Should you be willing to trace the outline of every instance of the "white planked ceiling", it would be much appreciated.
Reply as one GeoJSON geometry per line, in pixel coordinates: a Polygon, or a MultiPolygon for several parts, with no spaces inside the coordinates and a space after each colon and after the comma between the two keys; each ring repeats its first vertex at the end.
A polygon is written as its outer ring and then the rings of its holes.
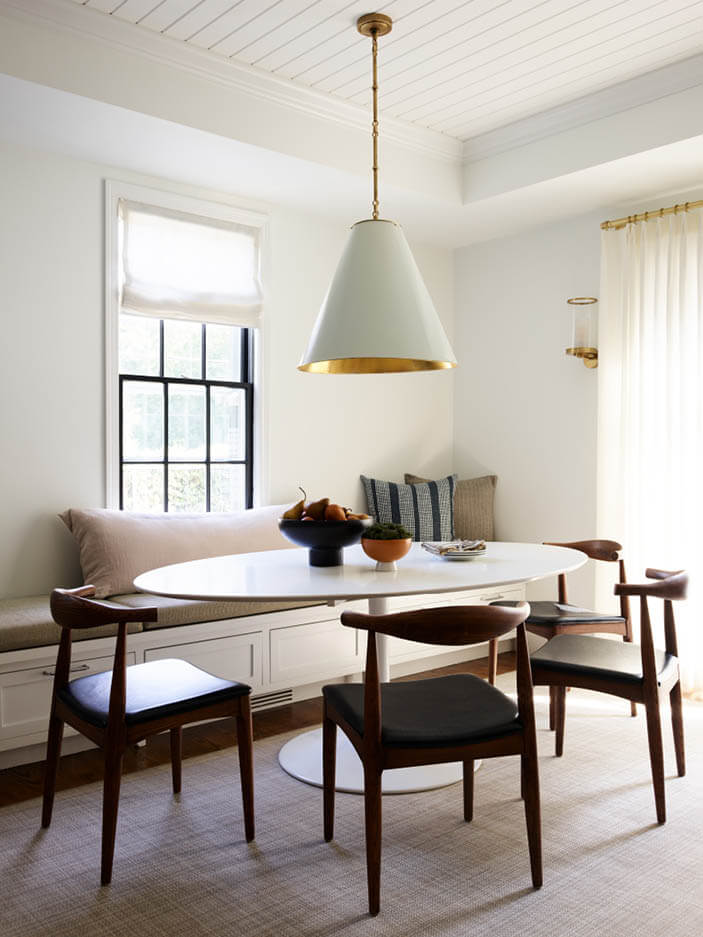
{"type": "MultiPolygon", "coordinates": [[[[703,0],[389,0],[376,8],[394,18],[393,33],[380,40],[380,105],[383,113],[464,140],[579,98],[703,51],[703,0]]],[[[351,0],[72,0],[76,3],[209,52],[214,57],[233,60],[365,107],[370,103],[370,42],[355,32],[356,17],[374,9],[374,2],[351,0]]]]}

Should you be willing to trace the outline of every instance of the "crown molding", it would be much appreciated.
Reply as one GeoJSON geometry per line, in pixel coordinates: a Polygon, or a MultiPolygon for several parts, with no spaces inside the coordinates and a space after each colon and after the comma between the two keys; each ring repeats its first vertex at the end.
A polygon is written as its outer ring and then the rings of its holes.
{"type": "MultiPolygon", "coordinates": [[[[140,55],[153,61],[183,70],[221,86],[233,88],[258,100],[265,100],[336,125],[340,124],[366,133],[370,133],[370,117],[365,109],[322,92],[297,85],[289,80],[175,40],[68,0],[0,0],[0,12],[28,22],[40,22],[108,45],[128,53],[140,55]]],[[[389,117],[383,117],[383,137],[391,143],[457,166],[461,161],[462,143],[456,138],[389,117]]]]}
{"type": "Polygon", "coordinates": [[[703,54],[698,54],[577,99],[469,139],[462,144],[462,163],[473,163],[546,138],[555,134],[560,133],[703,84],[703,54]]]}

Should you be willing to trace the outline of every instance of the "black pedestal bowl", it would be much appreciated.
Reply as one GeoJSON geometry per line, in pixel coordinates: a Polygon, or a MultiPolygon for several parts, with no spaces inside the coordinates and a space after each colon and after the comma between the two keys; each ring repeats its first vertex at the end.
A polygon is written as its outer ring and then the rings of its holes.
{"type": "Polygon", "coordinates": [[[311,566],[321,567],[338,566],[343,564],[343,548],[358,543],[362,537],[363,531],[374,523],[373,519],[352,519],[345,521],[305,521],[280,518],[278,522],[281,533],[295,544],[309,548],[309,562],[311,566]]]}

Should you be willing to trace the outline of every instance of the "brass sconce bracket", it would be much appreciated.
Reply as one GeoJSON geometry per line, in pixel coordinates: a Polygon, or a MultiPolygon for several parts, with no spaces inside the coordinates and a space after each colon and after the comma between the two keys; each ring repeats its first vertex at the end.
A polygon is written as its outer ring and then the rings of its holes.
{"type": "Polygon", "coordinates": [[[598,352],[596,348],[590,347],[576,347],[574,348],[566,348],[565,353],[582,359],[584,364],[588,368],[596,368],[598,365],[598,352]]]}

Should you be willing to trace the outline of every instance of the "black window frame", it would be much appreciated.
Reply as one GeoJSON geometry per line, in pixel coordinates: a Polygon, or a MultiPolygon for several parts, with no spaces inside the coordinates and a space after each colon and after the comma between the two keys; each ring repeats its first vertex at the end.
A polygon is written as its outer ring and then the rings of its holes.
{"type": "Polygon", "coordinates": [[[160,465],[164,467],[163,488],[163,512],[169,513],[168,484],[169,486],[169,465],[204,465],[206,473],[206,512],[211,514],[211,465],[245,465],[245,508],[253,508],[254,441],[254,329],[235,326],[241,329],[240,368],[240,381],[211,380],[207,378],[207,324],[215,325],[219,323],[201,322],[201,378],[186,378],[168,377],[164,375],[165,353],[165,321],[178,321],[164,317],[159,320],[159,375],[130,374],[118,372],[119,388],[119,508],[124,511],[124,465],[160,465]],[[124,458],[124,384],[131,381],[160,384],[164,389],[164,457],[160,460],[133,460],[124,458]],[[205,416],[206,450],[204,460],[168,459],[169,386],[205,386],[206,411],[205,416]],[[213,386],[245,390],[245,458],[237,460],[211,460],[210,390],[213,386]]]}

